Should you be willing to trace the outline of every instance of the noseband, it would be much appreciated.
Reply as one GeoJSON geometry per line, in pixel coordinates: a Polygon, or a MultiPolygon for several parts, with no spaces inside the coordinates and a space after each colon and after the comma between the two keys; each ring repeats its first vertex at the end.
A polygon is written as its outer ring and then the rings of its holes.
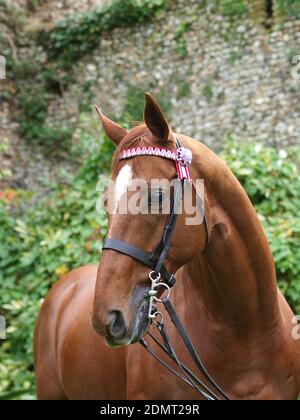
{"type": "MultiPolygon", "coordinates": [[[[152,339],[179,368],[182,373],[179,373],[168,365],[155,354],[144,339],[140,339],[140,344],[161,364],[176,376],[196,391],[206,400],[218,400],[222,399],[229,400],[227,396],[222,390],[214,381],[206,370],[169,299],[170,289],[175,285],[176,281],[174,274],[169,273],[164,265],[170,246],[172,236],[176,223],[178,215],[178,210],[182,197],[186,181],[192,183],[189,166],[192,161],[192,151],[181,146],[179,141],[176,137],[176,150],[174,151],[165,148],[155,147],[140,147],[124,150],[119,158],[121,160],[132,158],[136,156],[153,156],[160,157],[174,161],[177,172],[177,179],[175,183],[173,195],[171,199],[170,212],[167,219],[161,239],[155,248],[152,252],[148,252],[118,239],[108,238],[104,241],[103,250],[113,250],[126,255],[138,261],[152,270],[149,276],[151,283],[151,287],[149,291],[149,307],[148,318],[153,321],[164,342],[162,343],[154,336],[149,331],[148,334],[152,339]],[[171,344],[164,325],[162,314],[156,310],[155,302],[162,302],[193,360],[196,366],[200,371],[208,384],[204,383],[179,360],[171,344]],[[168,290],[168,297],[161,299],[157,298],[158,289],[164,287],[168,290]],[[162,318],[158,321],[155,321],[158,315],[162,318]],[[220,393],[221,399],[216,393],[220,393]]],[[[206,246],[209,241],[209,233],[208,224],[203,201],[196,192],[196,198],[198,206],[204,221],[206,236],[206,246]]]]}

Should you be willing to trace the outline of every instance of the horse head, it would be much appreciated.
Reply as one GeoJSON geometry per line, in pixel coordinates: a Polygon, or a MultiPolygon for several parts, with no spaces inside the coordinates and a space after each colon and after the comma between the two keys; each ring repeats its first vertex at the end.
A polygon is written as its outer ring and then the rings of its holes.
{"type": "MultiPolygon", "coordinates": [[[[114,186],[112,197],[107,191],[104,200],[108,220],[107,239],[116,238],[125,244],[150,253],[156,248],[162,237],[169,217],[170,207],[174,193],[174,182],[177,178],[176,164],[169,159],[162,159],[163,156],[142,154],[127,155],[127,159],[120,159],[129,150],[159,150],[171,157],[176,149],[176,137],[160,107],[151,95],[145,94],[146,104],[144,114],[144,123],[128,131],[106,117],[101,111],[97,109],[106,135],[114,142],[117,148],[114,156],[111,180],[114,186]],[[138,204],[138,211],[131,211],[132,203],[138,204]],[[119,210],[125,204],[126,211],[119,210]]],[[[121,346],[136,342],[146,333],[149,323],[149,293],[150,285],[149,274],[151,270],[141,262],[118,250],[109,248],[104,250],[98,270],[92,318],[92,324],[95,330],[104,337],[110,346],[121,346]]],[[[188,216],[183,205],[176,221],[164,262],[164,269],[169,273],[174,273],[192,259],[194,255],[203,249],[207,240],[207,233],[203,226],[203,217],[196,217],[199,222],[188,225],[186,221],[188,216]]],[[[195,204],[195,190],[190,187],[191,199],[195,204]]],[[[183,157],[190,159],[190,152],[183,157]]],[[[190,146],[185,138],[185,146],[190,146]]],[[[159,288],[158,295],[164,292],[159,288]]],[[[195,206],[195,214],[199,211],[195,206]]]]}

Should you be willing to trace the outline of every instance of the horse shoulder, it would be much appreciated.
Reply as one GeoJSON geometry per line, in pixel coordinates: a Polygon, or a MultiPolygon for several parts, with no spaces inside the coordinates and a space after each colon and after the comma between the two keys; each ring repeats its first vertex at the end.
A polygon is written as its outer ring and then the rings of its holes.
{"type": "MultiPolygon", "coordinates": [[[[66,331],[65,325],[68,324],[69,317],[63,316],[70,307],[76,293],[86,288],[90,289],[92,295],[95,283],[97,270],[97,266],[84,266],[70,272],[55,284],[50,291],[42,304],[36,324],[34,336],[34,361],[37,384],[37,392],[39,397],[43,399],[58,399],[60,394],[62,400],[64,394],[60,389],[61,377],[59,366],[58,348],[63,339],[62,331],[66,331]]],[[[80,312],[80,306],[77,311],[80,312]]]]}

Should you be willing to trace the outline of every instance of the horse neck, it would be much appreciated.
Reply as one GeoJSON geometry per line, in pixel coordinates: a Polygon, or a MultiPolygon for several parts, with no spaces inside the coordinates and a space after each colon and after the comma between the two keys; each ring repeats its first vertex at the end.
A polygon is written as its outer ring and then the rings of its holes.
{"type": "Polygon", "coordinates": [[[188,278],[191,285],[191,294],[198,297],[201,301],[201,310],[205,310],[209,317],[228,323],[244,330],[247,325],[253,329],[254,324],[259,329],[269,328],[278,324],[280,318],[277,292],[275,266],[271,252],[257,215],[249,199],[241,186],[230,170],[217,156],[202,145],[198,145],[200,153],[195,154],[197,178],[204,179],[207,195],[206,206],[211,229],[211,235],[209,244],[205,250],[201,252],[188,264],[183,269],[184,277],[188,278]]]}

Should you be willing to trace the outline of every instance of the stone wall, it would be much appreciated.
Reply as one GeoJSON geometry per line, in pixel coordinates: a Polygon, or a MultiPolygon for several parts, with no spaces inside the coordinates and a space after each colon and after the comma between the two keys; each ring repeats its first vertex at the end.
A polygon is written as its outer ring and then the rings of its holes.
{"type": "Polygon", "coordinates": [[[129,85],[147,89],[155,93],[165,95],[173,102],[169,117],[175,129],[200,139],[211,146],[216,147],[229,135],[234,135],[241,139],[252,141],[260,141],[274,145],[284,145],[298,143],[300,138],[300,103],[299,98],[300,80],[295,80],[292,76],[292,57],[300,53],[300,21],[289,21],[270,30],[253,20],[247,20],[234,24],[227,18],[211,13],[209,8],[199,8],[199,2],[191,0],[177,2],[177,7],[165,17],[145,26],[115,31],[104,36],[98,49],[89,57],[78,64],[77,73],[79,86],[83,79],[92,83],[95,99],[111,115],[120,115],[129,85]],[[186,22],[192,22],[189,29],[183,34],[185,54],[178,49],[177,30],[186,22]]]}

